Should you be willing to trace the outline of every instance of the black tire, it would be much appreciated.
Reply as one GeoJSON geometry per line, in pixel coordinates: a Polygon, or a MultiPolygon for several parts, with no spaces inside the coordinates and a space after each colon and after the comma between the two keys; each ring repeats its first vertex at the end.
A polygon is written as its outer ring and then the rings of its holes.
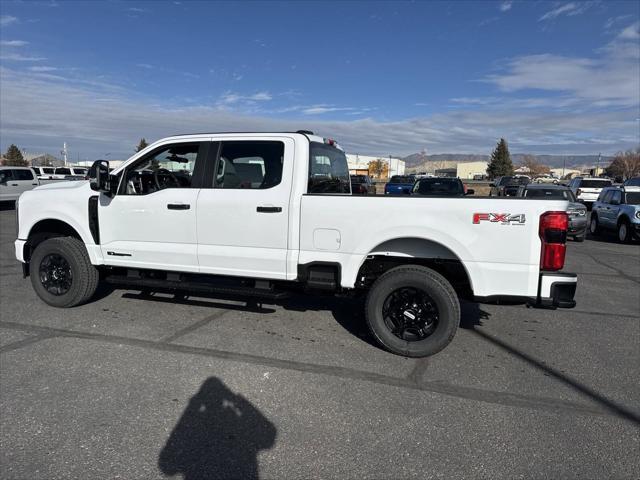
{"type": "Polygon", "coordinates": [[[598,220],[597,215],[593,214],[592,213],[589,225],[589,232],[592,236],[596,236],[600,234],[601,231],[600,228],[598,220]]]}
{"type": "Polygon", "coordinates": [[[440,274],[428,268],[415,265],[396,267],[386,272],[378,278],[368,293],[365,306],[366,322],[373,336],[379,344],[391,352],[400,355],[410,357],[424,357],[433,355],[443,349],[452,341],[460,322],[460,305],[456,293],[449,282],[440,274]],[[398,291],[405,288],[417,291],[426,296],[436,308],[437,320],[433,324],[433,329],[425,338],[416,340],[406,340],[393,333],[392,329],[385,320],[383,309],[388,299],[398,291]]]}
{"type": "Polygon", "coordinates": [[[76,306],[86,302],[92,297],[96,290],[99,282],[99,272],[91,263],[84,244],[81,240],[71,237],[56,237],[45,240],[37,246],[30,260],[30,276],[33,287],[40,298],[46,303],[55,307],[66,308],[76,306]],[[70,272],[70,276],[64,286],[58,287],[48,285],[54,279],[59,280],[56,276],[57,271],[51,274],[47,270],[53,262],[58,262],[54,268],[64,272],[60,276],[64,276],[65,272],[70,272]]]}
{"type": "Polygon", "coordinates": [[[630,243],[632,239],[632,229],[630,224],[627,219],[622,219],[618,224],[617,230],[618,240],[622,243],[630,243]]]}

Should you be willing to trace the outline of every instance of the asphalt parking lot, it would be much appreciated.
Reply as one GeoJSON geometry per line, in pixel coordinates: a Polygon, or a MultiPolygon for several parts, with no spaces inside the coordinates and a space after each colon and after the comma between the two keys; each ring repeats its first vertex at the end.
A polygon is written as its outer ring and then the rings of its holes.
{"type": "Polygon", "coordinates": [[[141,297],[136,291],[102,289],[93,303],[69,310],[49,308],[38,299],[13,256],[14,211],[1,211],[0,216],[0,477],[4,479],[99,478],[231,478],[636,478],[640,469],[640,316],[640,245],[620,245],[612,238],[569,244],[566,270],[579,273],[577,307],[572,310],[538,310],[519,305],[465,305],[460,329],[451,346],[432,358],[415,360],[394,356],[373,345],[364,328],[358,305],[344,299],[295,297],[278,305],[248,306],[244,303],[208,298],[141,297]]]}

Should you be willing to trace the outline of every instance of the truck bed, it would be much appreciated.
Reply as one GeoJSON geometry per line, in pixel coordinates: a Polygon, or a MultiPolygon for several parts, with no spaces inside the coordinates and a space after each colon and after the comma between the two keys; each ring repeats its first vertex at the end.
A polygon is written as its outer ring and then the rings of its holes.
{"type": "Polygon", "coordinates": [[[566,211],[568,203],[564,201],[547,201],[519,199],[463,197],[456,198],[397,197],[381,196],[303,195],[301,201],[300,224],[300,264],[317,261],[340,263],[342,287],[350,288],[354,286],[359,268],[369,255],[379,255],[440,258],[460,261],[466,269],[474,294],[481,297],[500,296],[536,296],[540,281],[540,257],[541,243],[538,236],[539,216],[546,211],[566,211]],[[487,214],[489,220],[478,216],[474,224],[474,214],[487,214]]]}

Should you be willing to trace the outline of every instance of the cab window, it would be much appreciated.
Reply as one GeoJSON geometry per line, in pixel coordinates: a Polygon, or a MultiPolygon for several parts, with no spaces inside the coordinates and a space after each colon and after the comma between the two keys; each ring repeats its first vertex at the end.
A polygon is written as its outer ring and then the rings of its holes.
{"type": "Polygon", "coordinates": [[[8,170],[0,170],[0,183],[5,183],[8,181],[13,179],[11,171],[11,170],[6,169],[8,170]]]}
{"type": "Polygon", "coordinates": [[[268,189],[281,184],[284,158],[284,143],[280,141],[229,141],[223,143],[217,164],[214,182],[214,188],[233,189],[268,189]]]}
{"type": "Polygon", "coordinates": [[[313,194],[347,194],[351,193],[351,184],[347,161],[344,152],[333,146],[316,142],[311,142],[310,147],[310,157],[308,187],[308,193],[313,194]]]}
{"type": "Polygon", "coordinates": [[[142,158],[126,170],[124,174],[124,184],[121,188],[121,193],[128,195],[145,195],[169,188],[191,188],[196,161],[201,147],[201,142],[172,144],[154,151],[142,158]]]}

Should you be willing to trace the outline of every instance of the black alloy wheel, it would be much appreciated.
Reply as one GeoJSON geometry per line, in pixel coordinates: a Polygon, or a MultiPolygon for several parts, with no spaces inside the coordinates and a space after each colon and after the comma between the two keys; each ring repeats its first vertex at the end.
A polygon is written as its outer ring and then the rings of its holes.
{"type": "Polygon", "coordinates": [[[39,276],[42,286],[50,293],[56,296],[60,296],[66,294],[71,288],[73,281],[73,275],[71,267],[68,261],[62,256],[58,254],[49,254],[42,258],[39,267],[39,276]]]}
{"type": "Polygon", "coordinates": [[[383,302],[382,312],[385,323],[393,335],[405,341],[412,342],[423,340],[432,334],[438,325],[439,317],[439,311],[433,299],[423,290],[412,287],[405,287],[392,291],[383,302]]]}

